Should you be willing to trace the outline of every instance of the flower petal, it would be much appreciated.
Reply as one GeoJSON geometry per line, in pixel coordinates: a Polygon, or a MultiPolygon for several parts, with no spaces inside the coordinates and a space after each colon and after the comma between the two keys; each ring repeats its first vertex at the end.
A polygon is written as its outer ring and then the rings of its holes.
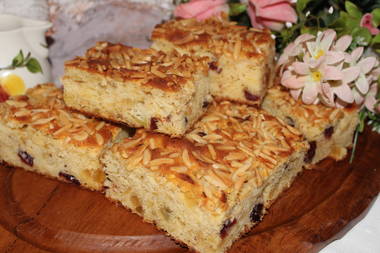
{"type": "Polygon", "coordinates": [[[294,42],[296,44],[300,44],[304,42],[315,38],[315,36],[310,34],[303,34],[299,36],[294,42]]]}
{"type": "Polygon", "coordinates": [[[352,82],[357,79],[360,73],[360,68],[356,66],[348,68],[347,68],[342,71],[343,75],[343,82],[347,84],[352,82]]]}
{"type": "Polygon", "coordinates": [[[326,54],[326,63],[330,65],[335,64],[344,60],[345,59],[345,55],[344,52],[328,51],[326,54]]]}
{"type": "Polygon", "coordinates": [[[302,99],[304,103],[309,104],[313,104],[316,99],[318,95],[318,92],[317,83],[311,83],[313,82],[305,84],[305,86],[302,93],[302,99]]]}
{"type": "Polygon", "coordinates": [[[258,28],[261,29],[265,27],[260,23],[258,22],[254,7],[251,3],[250,3],[248,7],[248,10],[247,10],[251,23],[251,24],[254,28],[258,28]]]}
{"type": "Polygon", "coordinates": [[[354,97],[355,103],[359,105],[363,103],[364,99],[364,96],[354,87],[352,90],[353,95],[354,97]]]}
{"type": "Polygon", "coordinates": [[[336,36],[336,32],[334,30],[330,29],[327,30],[323,32],[323,37],[320,44],[321,44],[321,48],[326,52],[330,50],[331,45],[334,40],[336,36]]]}
{"type": "Polygon", "coordinates": [[[293,89],[295,90],[290,90],[290,93],[292,97],[296,100],[298,100],[298,99],[300,95],[302,90],[300,89],[293,89]]]}
{"type": "Polygon", "coordinates": [[[324,80],[342,80],[343,78],[343,74],[341,70],[336,67],[330,66],[328,66],[324,68],[323,72],[323,76],[324,80]]]}
{"type": "Polygon", "coordinates": [[[363,47],[359,47],[355,49],[354,49],[351,54],[352,60],[353,62],[357,62],[362,55],[364,50],[364,48],[363,47]]]}
{"type": "Polygon", "coordinates": [[[290,66],[294,67],[294,71],[298,74],[303,75],[308,75],[310,72],[310,68],[308,64],[303,62],[295,62],[290,66]]]}
{"type": "Polygon", "coordinates": [[[276,31],[281,31],[283,29],[284,25],[284,23],[277,21],[272,20],[263,18],[261,18],[261,22],[263,25],[271,30],[276,31]]]}
{"type": "MultiPolygon", "coordinates": [[[[297,22],[297,15],[295,11],[292,7],[289,2],[284,1],[279,3],[259,8],[256,8],[256,14],[258,17],[267,19],[275,21],[288,22],[294,23],[297,22]]],[[[253,2],[252,0],[251,3],[253,2]]]]}
{"type": "Polygon", "coordinates": [[[203,19],[211,16],[217,12],[220,11],[220,6],[224,5],[226,2],[226,0],[203,1],[196,0],[198,1],[190,1],[190,2],[178,5],[174,11],[174,15],[178,17],[187,18],[189,18],[201,16],[203,19]]]}
{"type": "Polygon", "coordinates": [[[328,83],[322,83],[321,86],[322,92],[324,96],[323,97],[325,98],[325,102],[330,106],[333,106],[334,104],[334,95],[330,86],[328,83]]]}
{"type": "Polygon", "coordinates": [[[341,85],[333,87],[332,86],[333,93],[337,95],[337,97],[338,97],[345,102],[350,103],[354,102],[354,97],[352,93],[352,91],[349,86],[345,84],[341,84],[341,85]]]}
{"type": "Polygon", "coordinates": [[[367,93],[369,89],[369,85],[367,80],[365,76],[363,75],[365,74],[360,74],[358,79],[356,80],[355,84],[357,88],[362,94],[366,94],[367,93]]]}
{"type": "Polygon", "coordinates": [[[305,78],[302,77],[298,78],[296,76],[292,76],[286,79],[282,79],[281,81],[281,84],[286,87],[292,89],[298,89],[304,87],[305,83],[305,78]]]}
{"type": "Polygon", "coordinates": [[[375,105],[377,101],[376,97],[377,91],[377,84],[373,84],[370,89],[366,96],[364,104],[367,109],[373,112],[375,111],[374,105],[375,105]]]}
{"type": "Polygon", "coordinates": [[[359,61],[357,65],[361,68],[361,71],[365,74],[366,74],[372,70],[376,63],[376,58],[374,57],[368,57],[359,61]]]}
{"type": "Polygon", "coordinates": [[[347,50],[352,41],[352,36],[348,35],[343,35],[345,36],[340,37],[337,41],[334,46],[334,50],[338,51],[342,51],[343,52],[347,50]]]}

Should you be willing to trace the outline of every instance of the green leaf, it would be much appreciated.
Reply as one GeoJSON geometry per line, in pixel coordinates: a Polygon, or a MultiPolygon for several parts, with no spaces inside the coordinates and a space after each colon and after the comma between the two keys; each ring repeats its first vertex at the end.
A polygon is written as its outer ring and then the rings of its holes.
{"type": "Polygon", "coordinates": [[[361,12],[357,6],[351,2],[350,1],[346,1],[345,3],[345,7],[348,14],[352,17],[357,18],[361,18],[363,14],[361,12]]]}
{"type": "Polygon", "coordinates": [[[372,40],[372,44],[375,44],[380,43],[380,34],[377,34],[372,40]]]}
{"type": "Polygon", "coordinates": [[[40,72],[43,73],[42,69],[40,64],[36,58],[30,58],[28,62],[26,64],[27,69],[32,73],[36,73],[40,72]]]}
{"type": "Polygon", "coordinates": [[[380,25],[380,8],[376,8],[378,9],[374,9],[371,13],[373,17],[373,21],[375,27],[376,25],[376,27],[380,25]]]}
{"type": "Polygon", "coordinates": [[[246,11],[247,7],[247,5],[246,4],[238,3],[230,3],[229,6],[230,7],[229,10],[229,15],[232,16],[237,16],[241,14],[246,11]]]}
{"type": "Polygon", "coordinates": [[[301,14],[306,7],[308,3],[311,0],[298,0],[296,4],[296,9],[299,15],[301,14]]]}
{"type": "Polygon", "coordinates": [[[306,34],[304,33],[315,35],[318,33],[318,28],[316,27],[309,27],[303,26],[305,27],[301,27],[301,34],[306,34]]]}
{"type": "Polygon", "coordinates": [[[12,62],[12,66],[14,67],[18,67],[22,65],[24,61],[24,56],[22,50],[20,50],[18,54],[13,58],[12,62]]]}
{"type": "Polygon", "coordinates": [[[360,43],[364,42],[368,45],[371,41],[372,37],[371,33],[368,30],[368,29],[360,27],[357,27],[353,29],[351,33],[355,41],[359,43],[359,45],[365,45],[360,43]]]}

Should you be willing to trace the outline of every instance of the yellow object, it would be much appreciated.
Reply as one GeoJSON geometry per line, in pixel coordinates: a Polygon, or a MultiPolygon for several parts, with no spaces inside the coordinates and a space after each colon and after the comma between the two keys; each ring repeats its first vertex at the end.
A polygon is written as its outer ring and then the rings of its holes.
{"type": "Polygon", "coordinates": [[[10,74],[0,77],[0,83],[1,85],[8,95],[13,96],[17,95],[21,95],[25,94],[26,89],[25,84],[22,78],[19,76],[15,74],[10,74]]]}

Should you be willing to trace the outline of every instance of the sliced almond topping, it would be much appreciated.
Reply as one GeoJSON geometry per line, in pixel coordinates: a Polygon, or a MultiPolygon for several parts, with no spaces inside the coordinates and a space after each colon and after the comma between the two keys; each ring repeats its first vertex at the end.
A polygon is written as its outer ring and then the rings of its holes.
{"type": "Polygon", "coordinates": [[[169,158],[160,158],[152,160],[149,163],[150,166],[158,166],[162,165],[167,164],[169,165],[174,164],[175,161],[173,159],[169,158]]]}
{"type": "Polygon", "coordinates": [[[145,149],[143,153],[143,165],[147,166],[151,159],[151,153],[149,149],[145,149]]]}
{"type": "Polygon", "coordinates": [[[45,118],[39,119],[33,122],[31,125],[42,125],[46,124],[55,119],[55,117],[48,117],[50,118],[45,118]]]}
{"type": "Polygon", "coordinates": [[[21,110],[14,113],[15,118],[16,117],[20,117],[29,116],[31,114],[30,111],[26,110],[21,110]]]}
{"type": "Polygon", "coordinates": [[[89,136],[87,132],[83,131],[80,132],[73,135],[72,136],[73,139],[78,141],[82,141],[86,140],[89,136]]]}
{"type": "Polygon", "coordinates": [[[190,160],[189,154],[187,149],[184,149],[182,153],[182,159],[186,167],[191,168],[192,166],[192,164],[190,160]]]}
{"type": "Polygon", "coordinates": [[[97,132],[98,131],[101,130],[104,126],[106,124],[104,123],[106,122],[102,121],[98,123],[95,128],[97,132]]]}
{"type": "Polygon", "coordinates": [[[102,146],[104,143],[104,138],[98,133],[95,134],[96,141],[99,146],[102,146]]]}
{"type": "Polygon", "coordinates": [[[13,106],[19,108],[27,106],[27,102],[23,101],[7,100],[6,103],[11,106],[13,106]]]}
{"type": "Polygon", "coordinates": [[[210,153],[212,159],[215,160],[217,157],[216,151],[215,150],[213,146],[214,145],[208,144],[207,146],[210,153]]]}

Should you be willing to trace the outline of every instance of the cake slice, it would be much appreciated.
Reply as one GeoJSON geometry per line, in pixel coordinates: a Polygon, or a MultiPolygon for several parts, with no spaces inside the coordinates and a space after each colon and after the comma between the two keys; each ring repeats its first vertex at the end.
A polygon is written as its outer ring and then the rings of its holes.
{"type": "Polygon", "coordinates": [[[177,240],[202,253],[217,253],[226,251],[236,239],[261,220],[267,209],[280,193],[291,184],[297,173],[301,171],[308,145],[296,128],[281,123],[272,116],[254,108],[225,101],[218,105],[213,105],[203,118],[195,124],[194,129],[183,138],[170,138],[165,135],[148,132],[142,129],[138,130],[133,138],[126,138],[106,151],[101,159],[105,166],[106,180],[106,197],[118,201],[133,212],[143,217],[145,221],[153,223],[177,240]]]}
{"type": "Polygon", "coordinates": [[[305,158],[305,162],[313,164],[317,163],[326,157],[330,157],[336,160],[341,160],[347,155],[347,148],[352,146],[354,132],[359,121],[358,116],[358,108],[354,107],[344,108],[332,108],[320,104],[316,105],[306,105],[299,100],[297,101],[293,99],[288,91],[282,90],[280,86],[276,86],[268,90],[268,93],[263,102],[263,109],[282,120],[288,124],[298,129],[303,134],[310,144],[310,148],[308,154],[305,158]]]}
{"type": "Polygon", "coordinates": [[[209,92],[207,57],[199,58],[182,56],[175,52],[168,53],[168,54],[151,49],[141,49],[133,48],[119,44],[115,45],[105,42],[100,42],[94,47],[89,49],[84,57],[79,57],[65,63],[65,73],[62,79],[64,87],[64,100],[68,106],[77,110],[113,121],[123,123],[136,128],[143,127],[150,130],[174,136],[182,136],[196,121],[205,111],[211,99],[209,92]]]}
{"type": "Polygon", "coordinates": [[[232,22],[218,18],[212,18],[201,22],[194,19],[175,19],[156,26],[152,34],[153,48],[167,52],[176,50],[182,54],[187,54],[199,56],[207,56],[212,59],[209,63],[210,66],[211,92],[214,97],[219,100],[225,99],[253,105],[260,105],[261,101],[267,90],[267,86],[271,85],[273,77],[275,46],[274,41],[269,30],[248,29],[246,26],[239,26],[232,22]]]}
{"type": "Polygon", "coordinates": [[[62,90],[57,88],[52,84],[44,84],[28,90],[25,96],[12,97],[4,103],[0,103],[0,161],[12,166],[19,167],[51,177],[81,185],[92,190],[102,190],[105,176],[100,163],[99,158],[104,148],[112,142],[121,133],[121,129],[101,121],[87,118],[80,114],[71,112],[65,107],[62,97],[62,90]]]}

